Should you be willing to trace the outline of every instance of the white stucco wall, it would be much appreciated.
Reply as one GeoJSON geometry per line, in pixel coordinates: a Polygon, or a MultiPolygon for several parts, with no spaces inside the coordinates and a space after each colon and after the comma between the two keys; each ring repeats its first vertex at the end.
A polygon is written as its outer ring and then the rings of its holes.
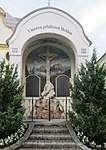
{"type": "Polygon", "coordinates": [[[5,59],[6,58],[6,54],[9,50],[8,46],[7,45],[6,40],[11,36],[13,32],[12,29],[8,28],[4,23],[3,21],[4,15],[5,14],[4,10],[0,8],[0,60],[5,59]]]}
{"type": "MultiPolygon", "coordinates": [[[[33,12],[24,17],[17,27],[16,30],[8,42],[9,46],[10,54],[10,62],[13,63],[17,63],[21,65],[22,65],[22,58],[23,52],[25,49],[28,42],[28,45],[30,40],[32,37],[35,41],[39,39],[46,38],[46,36],[47,35],[52,38],[54,36],[52,35],[57,35],[57,39],[60,36],[64,38],[60,39],[67,45],[70,47],[69,52],[71,48],[72,49],[74,53],[75,57],[75,68],[79,68],[77,67],[82,63],[84,63],[85,59],[88,59],[89,53],[89,51],[90,41],[87,39],[81,26],[75,19],[66,13],[58,9],[50,7],[46,7],[33,12]],[[45,35],[45,36],[41,36],[44,35],[45,35]]],[[[21,75],[22,71],[22,66],[20,66],[19,75],[21,75]]]]}
{"type": "Polygon", "coordinates": [[[3,22],[3,20],[1,16],[0,19],[0,44],[6,44],[6,40],[12,35],[13,31],[12,29],[6,26],[3,22]]]}

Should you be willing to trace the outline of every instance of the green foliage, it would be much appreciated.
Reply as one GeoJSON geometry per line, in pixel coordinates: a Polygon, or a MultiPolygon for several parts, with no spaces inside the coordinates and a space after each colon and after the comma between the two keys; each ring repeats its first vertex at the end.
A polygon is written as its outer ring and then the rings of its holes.
{"type": "Polygon", "coordinates": [[[23,113],[24,115],[24,110],[21,105],[22,99],[23,88],[24,87],[20,86],[19,80],[16,78],[18,77],[17,72],[17,65],[15,68],[13,65],[9,66],[5,66],[5,62],[4,60],[0,62],[0,138],[4,139],[5,138],[10,135],[16,132],[20,127],[22,123],[23,113]]]}
{"type": "Polygon", "coordinates": [[[72,107],[73,111],[69,112],[69,116],[72,122],[73,126],[78,128],[80,132],[83,132],[91,141],[95,141],[97,144],[101,144],[102,146],[106,141],[106,67],[105,69],[104,64],[101,66],[100,67],[97,63],[97,59],[95,49],[92,57],[91,60],[92,61],[86,61],[85,65],[82,64],[80,70],[79,68],[78,73],[74,78],[74,83],[71,87],[72,107]]]}

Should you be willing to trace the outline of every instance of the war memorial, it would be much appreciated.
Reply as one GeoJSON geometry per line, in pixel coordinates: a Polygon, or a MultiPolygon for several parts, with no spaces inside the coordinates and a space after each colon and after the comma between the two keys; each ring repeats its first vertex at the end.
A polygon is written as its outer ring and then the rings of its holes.
{"type": "MultiPolygon", "coordinates": [[[[0,7],[0,32],[3,34],[0,38],[0,59],[5,58],[7,62],[12,65],[18,66],[18,78],[21,85],[24,85],[23,99],[22,104],[25,109],[24,119],[23,120],[29,124],[28,130],[23,138],[17,143],[10,147],[10,149],[18,149],[22,150],[29,149],[34,150],[32,149],[58,150],[56,149],[67,150],[91,150],[81,143],[76,136],[68,120],[67,112],[72,109],[71,105],[70,90],[70,85],[73,81],[74,76],[81,64],[84,64],[89,57],[89,48],[92,43],[86,35],[82,26],[75,18],[66,12],[60,9],[49,6],[37,9],[36,9],[28,14],[22,18],[17,18],[13,17],[6,12],[0,7]]],[[[8,148],[5,150],[9,150],[8,148]]]]}

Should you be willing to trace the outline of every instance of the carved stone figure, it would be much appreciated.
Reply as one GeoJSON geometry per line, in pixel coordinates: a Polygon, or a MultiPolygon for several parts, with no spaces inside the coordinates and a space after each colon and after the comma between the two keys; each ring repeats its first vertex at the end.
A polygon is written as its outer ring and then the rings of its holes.
{"type": "Polygon", "coordinates": [[[41,92],[41,96],[45,99],[48,99],[53,98],[55,94],[54,89],[54,88],[53,84],[49,81],[47,81],[46,86],[45,84],[44,89],[42,93],[41,92]]]}

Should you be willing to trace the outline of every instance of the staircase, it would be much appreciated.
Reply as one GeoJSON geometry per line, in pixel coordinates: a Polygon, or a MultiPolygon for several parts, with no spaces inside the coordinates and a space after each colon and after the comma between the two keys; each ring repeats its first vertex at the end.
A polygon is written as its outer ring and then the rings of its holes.
{"type": "Polygon", "coordinates": [[[78,148],[76,144],[69,133],[69,132],[65,124],[66,123],[59,123],[57,124],[49,123],[47,124],[35,124],[31,134],[26,142],[19,148],[17,149],[22,150],[80,150],[80,148],[78,148]]]}

